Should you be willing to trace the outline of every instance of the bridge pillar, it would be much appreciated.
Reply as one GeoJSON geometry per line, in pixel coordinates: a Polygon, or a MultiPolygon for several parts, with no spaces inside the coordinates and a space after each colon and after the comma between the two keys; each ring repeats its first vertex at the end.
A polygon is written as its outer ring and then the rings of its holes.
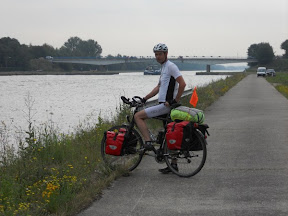
{"type": "Polygon", "coordinates": [[[206,72],[212,72],[210,70],[211,66],[210,65],[206,65],[206,72]]]}

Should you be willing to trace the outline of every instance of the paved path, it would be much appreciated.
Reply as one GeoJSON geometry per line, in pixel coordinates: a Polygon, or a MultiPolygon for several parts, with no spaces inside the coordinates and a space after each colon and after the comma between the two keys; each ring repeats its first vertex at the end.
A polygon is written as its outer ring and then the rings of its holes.
{"type": "Polygon", "coordinates": [[[165,175],[158,173],[158,168],[165,166],[155,162],[153,158],[147,157],[136,170],[131,173],[130,177],[123,177],[113,183],[109,189],[105,190],[101,199],[93,203],[91,207],[82,212],[79,216],[102,216],[151,215],[155,216],[159,215],[172,216],[178,215],[229,216],[264,216],[268,215],[275,216],[288,215],[288,100],[279,93],[264,78],[256,78],[256,75],[249,75],[205,111],[207,123],[211,126],[209,131],[211,135],[208,139],[208,156],[207,161],[202,171],[192,178],[180,178],[173,174],[165,175]]]}

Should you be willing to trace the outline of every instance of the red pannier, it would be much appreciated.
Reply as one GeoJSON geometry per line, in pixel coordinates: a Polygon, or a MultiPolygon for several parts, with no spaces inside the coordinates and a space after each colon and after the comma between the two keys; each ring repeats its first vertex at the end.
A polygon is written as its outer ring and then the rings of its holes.
{"type": "Polygon", "coordinates": [[[108,131],[106,133],[106,145],[105,152],[106,154],[118,156],[123,155],[123,146],[125,139],[125,134],[126,130],[121,128],[119,131],[120,132],[108,131]]]}
{"type": "Polygon", "coordinates": [[[166,139],[167,145],[170,150],[178,150],[183,149],[184,146],[187,146],[187,142],[191,141],[190,140],[189,138],[192,131],[191,130],[191,125],[189,121],[183,121],[179,122],[172,122],[167,125],[166,139]]]}

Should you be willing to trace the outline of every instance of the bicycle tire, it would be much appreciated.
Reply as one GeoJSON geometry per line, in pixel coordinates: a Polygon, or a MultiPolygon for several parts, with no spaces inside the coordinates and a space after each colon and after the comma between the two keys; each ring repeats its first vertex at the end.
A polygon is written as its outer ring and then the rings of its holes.
{"type": "Polygon", "coordinates": [[[167,146],[167,142],[165,140],[164,150],[164,154],[165,162],[172,172],[181,177],[191,177],[197,174],[203,167],[206,161],[207,153],[207,149],[206,147],[207,143],[202,133],[198,130],[194,130],[193,132],[195,136],[194,135],[193,143],[197,143],[200,144],[201,148],[196,150],[187,149],[181,150],[169,150],[167,146]],[[171,164],[172,160],[177,162],[178,171],[171,164]]]}
{"type": "MultiPolygon", "coordinates": [[[[133,127],[132,132],[135,136],[137,140],[136,149],[135,148],[135,153],[126,153],[123,155],[119,156],[115,156],[107,154],[106,154],[105,150],[106,146],[106,136],[104,135],[101,142],[101,154],[104,162],[109,166],[115,168],[121,166],[121,167],[130,171],[134,170],[140,163],[144,154],[143,147],[143,142],[142,138],[138,132],[133,127]]],[[[117,132],[120,128],[124,128],[128,131],[128,126],[124,125],[117,125],[107,130],[109,131],[113,131],[117,132]]],[[[135,142],[135,139],[130,142],[135,142]]]]}

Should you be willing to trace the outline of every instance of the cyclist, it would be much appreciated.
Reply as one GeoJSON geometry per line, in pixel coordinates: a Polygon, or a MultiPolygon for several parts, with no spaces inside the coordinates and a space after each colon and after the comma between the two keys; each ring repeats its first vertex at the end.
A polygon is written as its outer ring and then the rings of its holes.
{"type": "MultiPolygon", "coordinates": [[[[145,120],[149,118],[166,114],[170,112],[170,106],[175,103],[179,102],[184,91],[186,84],[178,68],[175,64],[168,60],[167,56],[168,54],[168,47],[164,44],[160,43],[155,45],[153,49],[157,62],[161,64],[161,73],[159,81],[155,88],[141,100],[144,102],[158,94],[158,100],[159,104],[142,110],[135,114],[135,121],[145,141],[144,148],[149,151],[154,149],[154,146],[152,144],[149,132],[145,120]]],[[[172,171],[168,168],[158,170],[161,172],[166,174],[172,171]]],[[[173,168],[178,169],[176,161],[172,162],[173,168]]]]}

